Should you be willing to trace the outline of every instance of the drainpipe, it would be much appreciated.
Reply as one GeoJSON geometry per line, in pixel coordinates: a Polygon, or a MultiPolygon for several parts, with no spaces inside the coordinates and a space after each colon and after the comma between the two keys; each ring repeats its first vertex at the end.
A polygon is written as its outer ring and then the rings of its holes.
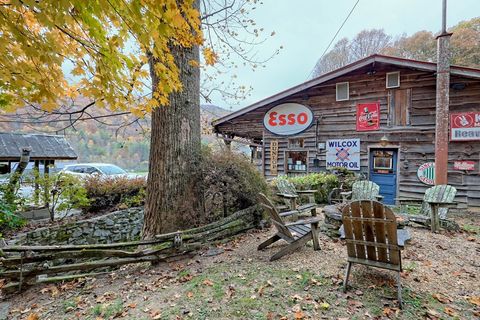
{"type": "Polygon", "coordinates": [[[448,134],[449,114],[449,96],[450,74],[450,52],[449,48],[451,33],[446,32],[446,0],[443,0],[442,7],[442,31],[437,37],[437,63],[436,86],[436,119],[435,142],[435,185],[448,184],[448,148],[449,138],[448,134]]]}

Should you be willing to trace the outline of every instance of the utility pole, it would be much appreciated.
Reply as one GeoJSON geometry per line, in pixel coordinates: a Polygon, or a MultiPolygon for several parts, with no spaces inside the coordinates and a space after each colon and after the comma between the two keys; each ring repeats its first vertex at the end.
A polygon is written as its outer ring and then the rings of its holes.
{"type": "Polygon", "coordinates": [[[447,0],[442,0],[442,28],[441,32],[437,37],[437,64],[436,87],[436,119],[435,142],[435,185],[447,184],[448,180],[448,147],[449,137],[448,133],[449,127],[449,97],[450,75],[450,38],[452,34],[447,32],[446,27],[446,12],[447,0]]]}

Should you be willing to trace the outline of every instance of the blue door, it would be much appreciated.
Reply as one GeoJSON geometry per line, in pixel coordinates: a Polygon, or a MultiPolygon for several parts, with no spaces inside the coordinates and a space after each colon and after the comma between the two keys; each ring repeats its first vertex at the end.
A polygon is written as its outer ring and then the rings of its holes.
{"type": "Polygon", "coordinates": [[[383,203],[392,205],[395,204],[397,185],[397,149],[370,149],[370,170],[369,174],[370,180],[379,185],[380,189],[380,193],[383,197],[383,203]]]}

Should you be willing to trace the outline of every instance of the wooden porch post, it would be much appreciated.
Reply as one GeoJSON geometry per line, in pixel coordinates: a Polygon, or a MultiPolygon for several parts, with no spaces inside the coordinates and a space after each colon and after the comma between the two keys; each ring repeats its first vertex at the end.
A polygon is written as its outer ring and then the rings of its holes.
{"type": "Polygon", "coordinates": [[[39,168],[40,161],[39,160],[35,160],[34,163],[34,201],[35,205],[38,205],[39,203],[40,198],[39,185],[39,177],[40,173],[39,168]]]}

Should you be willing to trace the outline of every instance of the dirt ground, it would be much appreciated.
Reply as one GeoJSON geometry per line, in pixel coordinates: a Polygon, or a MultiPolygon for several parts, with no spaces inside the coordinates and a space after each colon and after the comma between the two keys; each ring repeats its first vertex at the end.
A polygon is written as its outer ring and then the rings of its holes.
{"type": "Polygon", "coordinates": [[[476,319],[480,318],[480,221],[478,213],[456,218],[465,231],[461,233],[451,234],[444,232],[435,235],[425,228],[409,228],[412,238],[403,252],[402,292],[404,299],[404,310],[399,310],[396,298],[395,276],[393,272],[354,265],[348,293],[343,293],[341,289],[347,258],[345,244],[321,235],[321,251],[314,251],[310,245],[273,263],[268,258],[283,245],[282,241],[264,251],[257,251],[255,246],[275,232],[273,228],[266,230],[249,232],[228,243],[214,248],[206,249],[197,255],[180,261],[152,266],[145,264],[130,265],[105,275],[61,284],[39,285],[5,299],[2,305],[10,310],[7,319],[236,319],[476,319]]]}

